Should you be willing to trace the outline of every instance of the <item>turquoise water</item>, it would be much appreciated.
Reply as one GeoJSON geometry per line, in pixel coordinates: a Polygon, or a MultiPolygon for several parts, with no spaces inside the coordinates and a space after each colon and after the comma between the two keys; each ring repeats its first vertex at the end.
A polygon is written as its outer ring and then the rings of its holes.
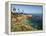
{"type": "Polygon", "coordinates": [[[32,27],[36,29],[40,30],[44,29],[42,27],[42,17],[40,16],[36,17],[35,15],[33,18],[28,18],[23,21],[25,23],[23,24],[28,24],[32,26],[32,27]]]}

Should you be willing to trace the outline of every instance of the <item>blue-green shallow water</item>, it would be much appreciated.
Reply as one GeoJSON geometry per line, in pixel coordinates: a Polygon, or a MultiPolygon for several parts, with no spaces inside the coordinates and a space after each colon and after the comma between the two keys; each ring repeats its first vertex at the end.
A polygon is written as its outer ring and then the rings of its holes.
{"type": "Polygon", "coordinates": [[[25,24],[29,24],[30,25],[34,28],[40,30],[44,29],[41,27],[43,27],[42,20],[42,15],[40,14],[41,15],[37,14],[36,14],[31,17],[33,18],[28,18],[24,20],[25,24]]]}

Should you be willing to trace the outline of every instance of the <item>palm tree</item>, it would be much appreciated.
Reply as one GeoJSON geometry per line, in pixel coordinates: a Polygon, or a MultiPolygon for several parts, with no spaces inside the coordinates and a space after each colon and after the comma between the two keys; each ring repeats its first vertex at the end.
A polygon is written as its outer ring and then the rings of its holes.
{"type": "Polygon", "coordinates": [[[16,9],[17,8],[13,8],[14,14],[16,10],[16,9]]]}
{"type": "Polygon", "coordinates": [[[20,9],[18,9],[18,12],[20,12],[20,9]]]}
{"type": "Polygon", "coordinates": [[[13,11],[16,11],[15,7],[14,9],[13,7],[13,11]]]}

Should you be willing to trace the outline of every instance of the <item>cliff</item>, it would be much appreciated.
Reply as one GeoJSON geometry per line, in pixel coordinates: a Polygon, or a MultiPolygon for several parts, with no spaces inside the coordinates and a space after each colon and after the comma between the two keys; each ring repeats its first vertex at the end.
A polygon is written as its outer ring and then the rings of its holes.
{"type": "MultiPolygon", "coordinates": [[[[13,13],[15,14],[11,13],[11,18],[12,18],[11,22],[12,22],[11,26],[11,30],[12,32],[19,31],[30,31],[34,29],[31,25],[25,23],[25,20],[29,18],[32,18],[32,15],[30,14],[23,14],[13,13]]],[[[36,30],[36,29],[35,28],[35,30],[36,30]]]]}

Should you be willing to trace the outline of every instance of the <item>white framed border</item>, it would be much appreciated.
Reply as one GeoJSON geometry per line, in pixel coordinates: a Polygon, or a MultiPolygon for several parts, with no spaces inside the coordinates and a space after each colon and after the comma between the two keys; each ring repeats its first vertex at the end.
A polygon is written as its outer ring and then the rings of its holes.
{"type": "Polygon", "coordinates": [[[8,34],[22,34],[33,33],[38,33],[45,32],[45,4],[44,3],[40,3],[28,2],[23,2],[13,1],[9,1],[8,4],[8,22],[9,20],[8,25],[8,34]],[[10,7],[11,9],[11,4],[20,4],[31,5],[42,5],[43,7],[43,30],[33,31],[29,31],[17,32],[11,32],[11,21],[10,23],[11,19],[11,12],[10,7]]]}

